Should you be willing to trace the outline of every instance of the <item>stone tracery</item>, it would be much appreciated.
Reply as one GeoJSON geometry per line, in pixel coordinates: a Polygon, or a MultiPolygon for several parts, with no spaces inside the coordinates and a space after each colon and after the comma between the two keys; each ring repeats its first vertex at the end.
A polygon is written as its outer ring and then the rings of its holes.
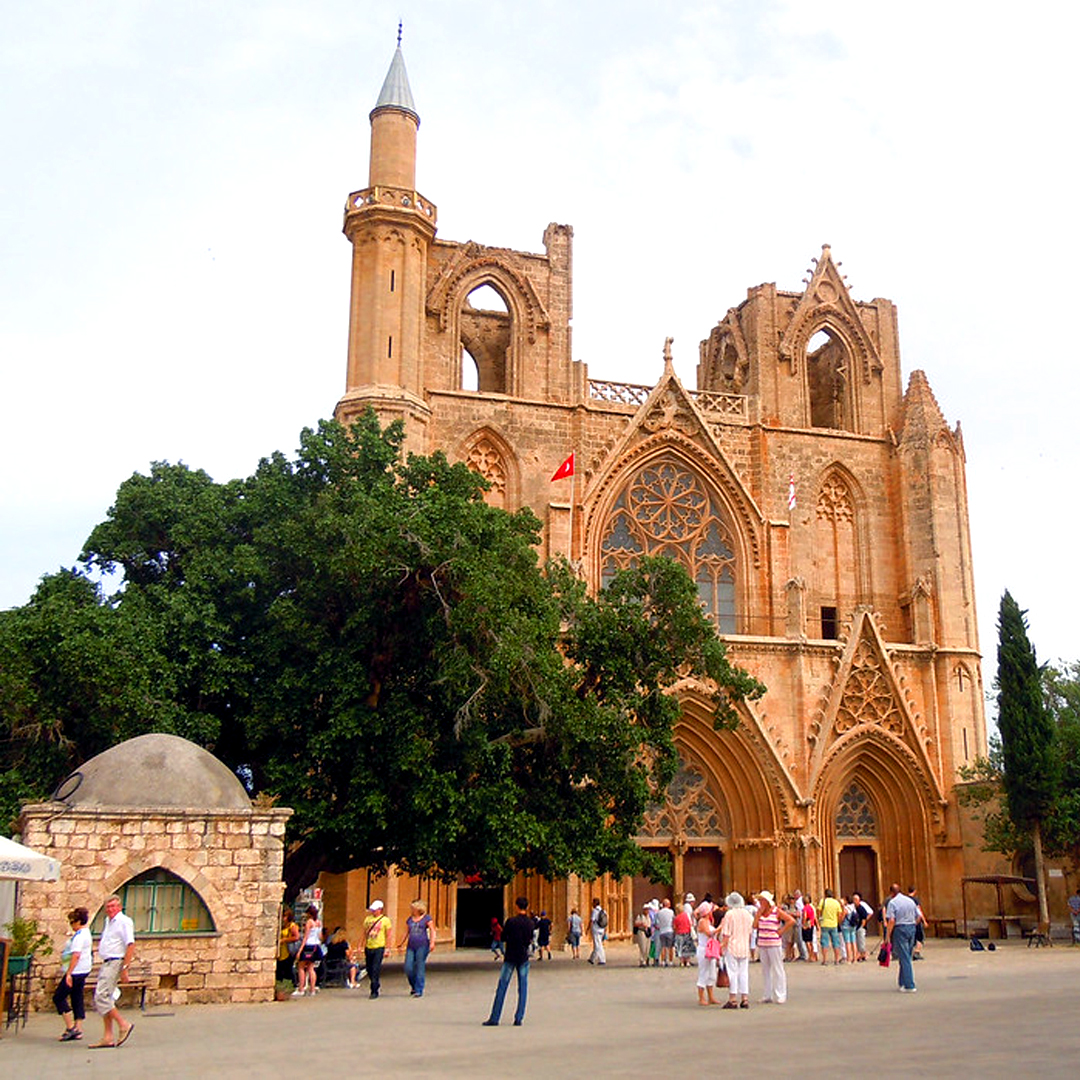
{"type": "Polygon", "coordinates": [[[844,838],[877,838],[877,822],[873,807],[866,794],[856,781],[852,781],[842,795],[836,814],[836,836],[844,838]]]}
{"type": "Polygon", "coordinates": [[[852,660],[851,669],[836,716],[835,726],[837,733],[844,733],[861,724],[874,724],[898,736],[904,732],[903,715],[896,701],[888,675],[882,668],[876,651],[868,640],[859,641],[852,660]]]}
{"type": "Polygon", "coordinates": [[[668,459],[645,465],[634,474],[615,503],[601,542],[602,581],[606,584],[618,570],[634,566],[643,555],[661,555],[681,561],[695,581],[703,607],[723,633],[736,632],[736,563],[731,533],[716,499],[707,489],[700,477],[682,464],[668,459]]]}
{"type": "Polygon", "coordinates": [[[721,839],[725,833],[722,815],[717,800],[700,768],[696,765],[683,761],[665,794],[664,801],[651,804],[646,811],[639,836],[653,839],[670,837],[688,839],[721,839]]]}

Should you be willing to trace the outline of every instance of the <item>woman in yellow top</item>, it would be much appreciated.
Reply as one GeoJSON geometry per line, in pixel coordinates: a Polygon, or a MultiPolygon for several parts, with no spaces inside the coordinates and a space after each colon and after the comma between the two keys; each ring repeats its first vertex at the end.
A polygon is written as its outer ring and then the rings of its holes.
{"type": "Polygon", "coordinates": [[[370,999],[379,998],[381,981],[381,969],[385,953],[391,949],[390,933],[392,926],[390,919],[384,914],[384,902],[380,900],[373,900],[369,908],[369,915],[365,918],[362,933],[365,956],[365,965],[368,975],[370,987],[370,999]]]}
{"type": "Polygon", "coordinates": [[[299,950],[300,934],[300,929],[295,920],[292,909],[287,907],[282,914],[282,922],[279,940],[279,948],[277,956],[276,975],[277,980],[293,980],[293,970],[295,957],[299,950]]]}
{"type": "Polygon", "coordinates": [[[840,928],[840,922],[844,914],[843,905],[835,897],[832,889],[826,889],[824,898],[818,908],[818,918],[820,927],[822,964],[827,964],[827,948],[831,946],[833,950],[835,964],[839,964],[841,960],[842,944],[840,928]]]}

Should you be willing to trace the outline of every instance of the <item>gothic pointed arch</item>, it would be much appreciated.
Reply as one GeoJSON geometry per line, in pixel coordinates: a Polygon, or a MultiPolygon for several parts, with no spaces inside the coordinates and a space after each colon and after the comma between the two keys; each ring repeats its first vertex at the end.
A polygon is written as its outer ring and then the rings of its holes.
{"type": "Polygon", "coordinates": [[[737,706],[741,722],[735,730],[716,730],[712,721],[712,708],[708,688],[696,680],[689,679],[676,684],[673,690],[679,697],[684,712],[675,729],[675,743],[703,764],[709,775],[715,776],[726,801],[733,837],[774,837],[783,830],[792,828],[797,822],[799,794],[784,763],[775,733],[769,731],[751,703],[743,702],[737,706]]]}
{"type": "Polygon", "coordinates": [[[871,744],[888,749],[895,760],[901,761],[920,791],[920,801],[939,825],[942,820],[943,792],[928,752],[931,739],[921,717],[915,713],[904,690],[902,678],[894,668],[869,609],[861,608],[856,611],[842,655],[837,659],[834,679],[824,691],[821,707],[811,724],[807,736],[812,748],[809,761],[810,786],[817,787],[831,764],[847,753],[871,744]]]}
{"type": "MultiPolygon", "coordinates": [[[[746,626],[757,602],[757,571],[761,565],[765,528],[763,516],[724,454],[695,404],[669,367],[615,444],[587,468],[584,500],[585,544],[592,563],[592,580],[601,581],[605,556],[602,549],[618,513],[628,513],[629,489],[645,479],[644,473],[668,465],[666,482],[672,491],[683,479],[698,502],[707,506],[697,534],[703,545],[682,561],[688,565],[701,564],[701,589],[711,588],[717,600],[725,569],[735,574],[735,624],[746,626]]],[[[679,519],[669,502],[662,500],[652,506],[658,511],[651,538],[647,542],[642,522],[624,518],[626,539],[636,539],[647,555],[664,542],[655,532],[660,525],[677,526],[679,519]]],[[[635,558],[632,544],[623,550],[626,559],[635,558]]],[[[668,543],[677,543],[676,537],[668,535],[668,543]]]]}
{"type": "Polygon", "coordinates": [[[791,376],[801,378],[804,401],[804,422],[807,426],[854,431],[863,431],[864,386],[885,370],[877,347],[864,323],[826,244],[793,314],[782,334],[779,345],[780,359],[789,363],[791,376]]]}
{"type": "Polygon", "coordinates": [[[812,792],[809,830],[820,838],[825,876],[834,881],[840,849],[850,843],[873,845],[887,879],[881,883],[885,888],[890,880],[927,882],[929,875],[929,852],[944,839],[944,804],[909,747],[877,728],[850,735],[832,747],[812,792]],[[854,836],[842,826],[853,788],[864,795],[873,817],[854,836]]]}
{"type": "MultiPolygon", "coordinates": [[[[833,609],[838,619],[849,618],[856,607],[872,594],[867,553],[869,549],[868,516],[865,510],[866,501],[860,485],[850,471],[837,461],[823,471],[817,484],[812,511],[811,532],[815,573],[812,584],[819,609],[833,609]]],[[[820,636],[829,637],[823,630],[820,636]]]]}
{"type": "Polygon", "coordinates": [[[628,455],[617,471],[617,480],[607,487],[601,499],[586,500],[586,544],[595,562],[595,580],[604,585],[616,571],[635,565],[644,556],[664,555],[680,561],[697,585],[701,601],[722,634],[747,632],[755,560],[752,542],[748,545],[735,509],[714,479],[715,473],[679,440],[659,435],[640,451],[628,455]]]}
{"type": "Polygon", "coordinates": [[[474,354],[480,369],[480,391],[520,395],[525,391],[521,362],[527,346],[536,343],[538,333],[551,325],[548,314],[531,281],[512,264],[510,253],[470,243],[461,247],[442,269],[427,298],[427,311],[438,318],[440,327],[454,344],[453,362],[457,362],[460,347],[471,335],[479,351],[484,338],[497,338],[489,363],[474,354]],[[478,318],[466,301],[470,294],[485,285],[490,287],[505,301],[507,312],[501,319],[485,312],[485,318],[478,318]]]}
{"type": "MultiPolygon", "coordinates": [[[[815,265],[812,275],[791,319],[781,337],[779,351],[781,359],[790,363],[792,374],[798,373],[810,338],[820,329],[827,328],[841,337],[855,363],[862,382],[869,382],[872,374],[882,372],[883,366],[876,345],[864,326],[844,280],[832,258],[829,246],[824,244],[821,258],[813,261],[815,265]]],[[[857,371],[851,371],[853,381],[857,371]]]]}
{"type": "Polygon", "coordinates": [[[513,509],[519,505],[520,493],[520,472],[515,454],[507,441],[491,427],[485,426],[472,433],[462,444],[458,457],[488,481],[491,487],[485,494],[485,500],[490,505],[505,509],[513,509]]]}
{"type": "Polygon", "coordinates": [[[123,886],[155,870],[163,870],[173,875],[192,890],[206,910],[212,923],[216,924],[229,907],[218,888],[196,867],[191,865],[182,852],[168,851],[158,851],[149,856],[135,852],[129,853],[123,865],[115,868],[101,883],[102,895],[119,894],[123,886]]]}

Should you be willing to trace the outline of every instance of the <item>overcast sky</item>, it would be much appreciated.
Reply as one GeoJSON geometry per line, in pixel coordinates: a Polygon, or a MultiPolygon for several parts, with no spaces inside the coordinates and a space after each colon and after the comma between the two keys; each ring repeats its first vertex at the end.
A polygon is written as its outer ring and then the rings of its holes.
{"type": "MultiPolygon", "coordinates": [[[[903,373],[925,369],[947,421],[963,423],[985,682],[993,680],[996,606],[1006,587],[1027,610],[1039,659],[1080,658],[1071,624],[1080,606],[1080,577],[1068,561],[1076,546],[1078,393],[1073,262],[1078,250],[1076,4],[1066,3],[682,2],[403,3],[404,54],[420,118],[418,189],[438,205],[441,237],[538,251],[549,220],[574,226],[574,353],[595,377],[652,384],[662,372],[662,340],[672,334],[677,374],[693,387],[699,340],[759,282],[796,290],[822,243],[830,243],[857,301],[884,296],[899,306],[903,373]]],[[[329,415],[344,388],[350,249],[340,230],[345,195],[367,184],[368,118],[394,51],[397,11],[362,2],[0,0],[0,353],[4,374],[0,411],[0,607],[25,603],[41,575],[73,562],[122,480],[156,460],[183,461],[221,480],[251,473],[261,455],[297,447],[299,429],[329,415]]]]}

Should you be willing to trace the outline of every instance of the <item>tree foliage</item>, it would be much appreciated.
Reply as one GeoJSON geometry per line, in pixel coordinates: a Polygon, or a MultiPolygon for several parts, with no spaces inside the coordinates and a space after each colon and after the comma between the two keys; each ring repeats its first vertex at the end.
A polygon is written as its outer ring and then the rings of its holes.
{"type": "Polygon", "coordinates": [[[208,746],[251,785],[295,809],[285,875],[292,886],[311,881],[320,869],[397,866],[412,873],[473,874],[497,882],[524,868],[553,876],[657,869],[631,841],[647,804],[668,783],[676,767],[672,728],[680,709],[671,687],[688,676],[714,687],[716,724],[736,724],[738,701],[762,694],[762,686],[730,664],[684,570],[670,560],[646,560],[593,597],[564,562],[540,570],[536,555],[540,524],[528,509],[510,515],[485,504],[483,479],[440,455],[402,459],[400,424],[383,430],[370,412],[350,432],[329,421],[303,432],[295,460],[275,453],[245,479],[221,484],[183,465],[158,464],[122,484],[107,519],[89,537],[82,558],[87,570],[121,574],[123,587],[109,600],[75,571],[41,587],[78,594],[61,607],[72,628],[99,626],[101,647],[84,652],[96,665],[82,710],[77,670],[60,675],[50,709],[42,709],[43,654],[27,636],[48,597],[39,595],[0,624],[3,639],[21,656],[21,675],[5,683],[4,724],[19,712],[24,736],[36,724],[53,724],[20,742],[30,775],[53,783],[74,763],[119,739],[150,730],[170,730],[208,746]],[[44,764],[29,754],[38,745],[51,748],[44,764]]]}
{"type": "Polygon", "coordinates": [[[966,804],[982,807],[985,849],[1007,853],[1035,851],[1042,920],[1046,919],[1042,856],[1078,858],[1080,849],[1080,664],[1040,667],[1027,633],[1026,615],[1007,591],[1000,604],[997,688],[999,739],[992,739],[989,756],[960,771],[961,779],[969,782],[960,799],[966,804]]]}

